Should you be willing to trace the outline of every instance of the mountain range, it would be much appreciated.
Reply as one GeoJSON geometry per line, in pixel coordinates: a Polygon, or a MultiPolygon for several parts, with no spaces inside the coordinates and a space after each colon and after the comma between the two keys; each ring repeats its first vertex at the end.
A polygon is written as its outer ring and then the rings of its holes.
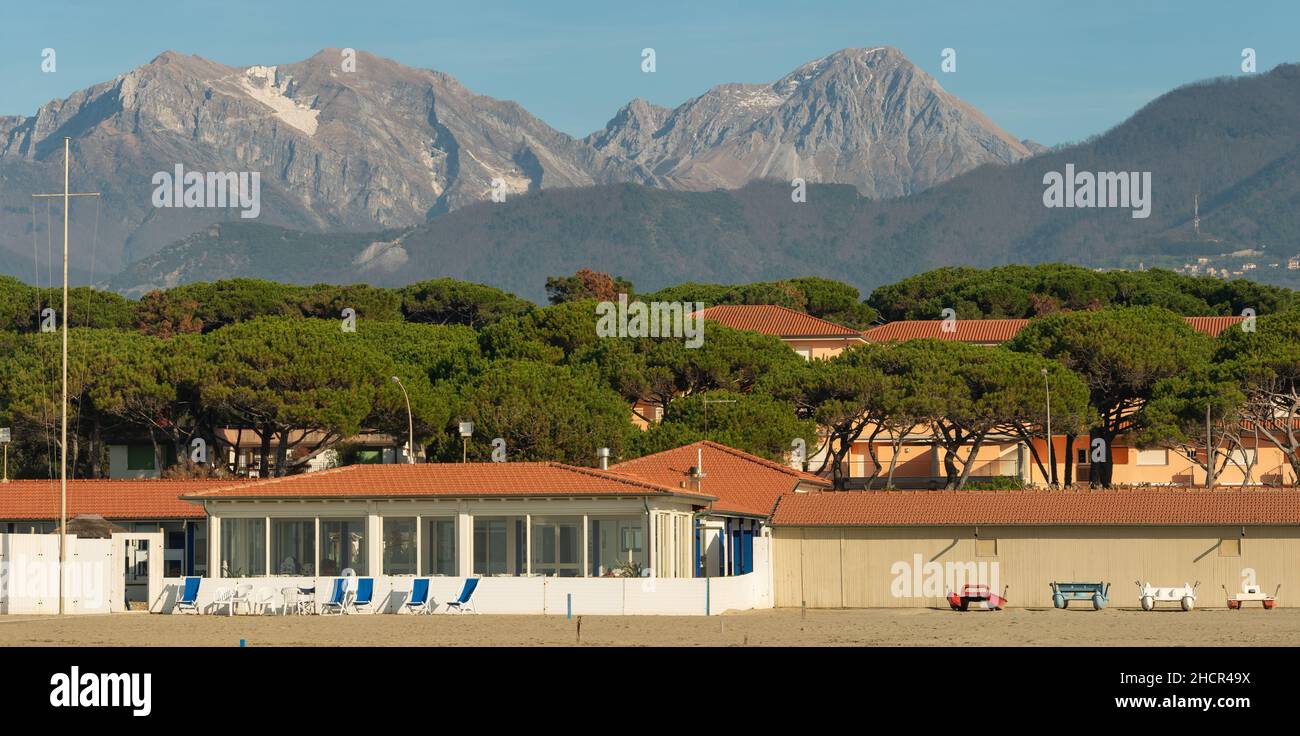
{"type": "Polygon", "coordinates": [[[1287,270],[1289,257],[1300,252],[1300,65],[1286,64],[1262,74],[1190,84],[1160,96],[1115,128],[1087,141],[1006,164],[985,164],[906,197],[872,198],[849,184],[811,184],[805,202],[793,202],[789,182],[755,181],[735,189],[685,192],[629,183],[540,190],[499,203],[475,202],[418,226],[377,233],[321,235],[251,223],[226,223],[201,231],[136,263],[112,280],[112,288],[131,294],[184,282],[235,276],[259,276],[294,282],[361,281],[390,286],[445,275],[489,283],[540,301],[546,277],[589,267],[629,277],[641,291],[686,281],[739,282],[817,275],[848,281],[865,290],[943,265],[983,266],[1058,261],[1105,269],[1231,262],[1255,279],[1300,287],[1300,270],[1287,270]],[[1150,173],[1149,217],[1133,218],[1133,208],[1051,208],[1044,206],[1044,177],[1068,171],[1150,173]]]}
{"type": "Polygon", "coordinates": [[[45,225],[58,219],[57,204],[31,206],[30,193],[61,190],[63,137],[74,139],[73,187],[103,192],[102,202],[78,201],[74,211],[74,279],[97,282],[153,255],[169,243],[208,233],[211,226],[240,218],[237,210],[153,206],[154,175],[181,166],[188,172],[260,172],[260,224],[318,233],[361,232],[420,226],[500,194],[510,200],[544,191],[630,183],[679,193],[737,189],[762,178],[848,184],[864,197],[888,198],[917,193],[984,164],[1012,164],[1042,148],[1004,132],[977,110],[951,95],[892,47],[843,50],[808,63],[770,84],[722,84],[671,110],[636,99],[618,111],[604,128],[580,140],[555,130],[519,105],[472,92],[450,76],[359,52],[350,71],[340,49],[326,49],[301,62],[274,66],[233,67],[170,51],[121,76],[44,105],[31,116],[0,117],[0,270],[24,277],[47,272],[52,238],[45,225]]]}

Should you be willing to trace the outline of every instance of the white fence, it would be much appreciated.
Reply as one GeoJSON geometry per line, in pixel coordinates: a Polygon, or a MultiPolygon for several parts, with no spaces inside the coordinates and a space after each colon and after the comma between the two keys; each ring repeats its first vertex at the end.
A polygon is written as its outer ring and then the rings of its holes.
{"type": "MultiPolygon", "coordinates": [[[[59,610],[59,536],[52,534],[0,534],[0,614],[57,614],[59,610]]],[[[80,539],[69,535],[67,561],[65,572],[65,612],[70,614],[107,613],[112,610],[113,558],[113,541],[106,539],[80,539]]]]}
{"type": "MultiPolygon", "coordinates": [[[[473,605],[479,613],[550,615],[654,615],[707,615],[730,611],[769,608],[773,607],[770,537],[754,539],[754,572],[734,577],[694,578],[634,578],[482,577],[473,595],[473,605]]],[[[267,576],[252,578],[202,579],[197,604],[202,613],[216,613],[214,603],[221,590],[251,585],[254,601],[263,593],[273,601],[266,612],[283,612],[286,589],[313,588],[318,607],[330,596],[336,577],[267,576]]],[[[408,598],[414,578],[410,576],[375,576],[373,598],[375,612],[398,613],[408,598]]],[[[429,592],[438,605],[436,610],[445,610],[445,603],[458,597],[466,578],[432,576],[429,592]]],[[[164,579],[160,594],[151,599],[150,611],[171,614],[183,584],[183,578],[164,579]]]]}
{"type": "MultiPolygon", "coordinates": [[[[770,582],[766,574],[757,572],[735,577],[702,579],[511,577],[482,577],[473,595],[474,608],[480,613],[509,614],[578,615],[698,615],[771,607],[770,582]]],[[[282,612],[285,589],[314,588],[317,605],[328,599],[336,577],[313,578],[276,576],[238,579],[202,579],[197,604],[202,613],[215,613],[213,604],[222,589],[232,589],[241,584],[252,585],[254,601],[265,590],[273,602],[264,613],[282,612]]],[[[374,578],[374,610],[379,613],[398,613],[407,599],[414,579],[409,576],[378,576],[374,578]]],[[[433,577],[429,591],[441,611],[447,601],[457,599],[465,578],[433,577]]],[[[167,578],[161,593],[149,608],[153,612],[171,613],[181,589],[183,578],[167,578]]]]}

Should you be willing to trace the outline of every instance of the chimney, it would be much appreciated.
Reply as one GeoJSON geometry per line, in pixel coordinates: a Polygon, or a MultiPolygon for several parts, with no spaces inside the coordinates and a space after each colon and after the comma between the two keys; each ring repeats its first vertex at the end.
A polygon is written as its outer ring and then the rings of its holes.
{"type": "Polygon", "coordinates": [[[599,468],[603,470],[607,470],[609,466],[610,449],[607,447],[602,447],[597,450],[597,453],[599,468]]]}

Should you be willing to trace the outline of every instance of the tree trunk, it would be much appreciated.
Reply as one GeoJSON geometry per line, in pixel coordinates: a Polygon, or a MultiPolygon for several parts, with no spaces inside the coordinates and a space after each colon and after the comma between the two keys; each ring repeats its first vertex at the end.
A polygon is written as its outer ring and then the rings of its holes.
{"type": "Polygon", "coordinates": [[[959,478],[959,472],[956,465],[955,453],[945,446],[944,465],[946,478],[945,483],[945,490],[956,490],[959,478]]]}
{"type": "Polygon", "coordinates": [[[1064,486],[1068,487],[1072,485],[1074,481],[1073,447],[1076,436],[1068,433],[1065,437],[1064,456],[1064,486]]]}
{"type": "Polygon", "coordinates": [[[91,477],[98,479],[103,478],[101,456],[101,422],[97,413],[92,424],[90,465],[91,469],[91,477]]]}
{"type": "Polygon", "coordinates": [[[280,433],[279,442],[276,452],[276,462],[277,464],[275,474],[279,478],[287,475],[289,469],[288,465],[289,439],[290,430],[286,429],[280,433]]]}
{"type": "Polygon", "coordinates": [[[258,429],[258,435],[260,442],[260,446],[261,456],[259,466],[259,478],[265,478],[269,477],[269,468],[271,445],[271,441],[273,434],[273,430],[266,425],[258,429]]]}

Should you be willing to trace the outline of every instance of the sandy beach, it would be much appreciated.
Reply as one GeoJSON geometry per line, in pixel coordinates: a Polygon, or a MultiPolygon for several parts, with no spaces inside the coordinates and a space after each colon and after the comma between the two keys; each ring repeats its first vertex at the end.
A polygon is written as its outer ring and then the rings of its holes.
{"type": "Polygon", "coordinates": [[[1197,610],[1193,612],[1122,610],[1021,610],[956,612],[930,609],[877,609],[821,610],[776,609],[711,617],[587,616],[567,620],[561,616],[450,615],[418,616],[397,615],[306,617],[119,614],[107,616],[0,616],[0,646],[238,646],[242,638],[248,646],[625,646],[1053,646],[1223,646],[1300,645],[1300,609],[1197,610]]]}

